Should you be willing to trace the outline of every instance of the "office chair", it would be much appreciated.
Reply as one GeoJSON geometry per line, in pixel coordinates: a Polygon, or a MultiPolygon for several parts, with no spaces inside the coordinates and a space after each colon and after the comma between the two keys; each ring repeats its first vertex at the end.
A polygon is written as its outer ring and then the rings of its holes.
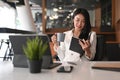
{"type": "Polygon", "coordinates": [[[2,38],[1,40],[0,43],[1,41],[0,48],[0,50],[4,41],[2,38]]]}
{"type": "Polygon", "coordinates": [[[104,51],[105,47],[105,40],[104,35],[97,35],[97,40],[96,51],[95,58],[91,61],[102,61],[105,55],[105,49],[104,51]]]}
{"type": "Polygon", "coordinates": [[[3,39],[1,40],[0,49],[1,49],[3,44],[5,44],[3,43],[7,44],[7,47],[5,52],[4,57],[0,57],[1,58],[3,58],[3,61],[11,59],[9,60],[12,60],[13,55],[12,50],[12,46],[11,48],[9,39],[3,39]]]}

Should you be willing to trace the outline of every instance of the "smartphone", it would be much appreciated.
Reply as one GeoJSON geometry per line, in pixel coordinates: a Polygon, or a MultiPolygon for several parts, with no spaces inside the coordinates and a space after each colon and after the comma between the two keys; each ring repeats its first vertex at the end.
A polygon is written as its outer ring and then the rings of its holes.
{"type": "Polygon", "coordinates": [[[57,72],[68,73],[69,73],[73,70],[73,66],[59,66],[61,67],[57,69],[57,72]]]}

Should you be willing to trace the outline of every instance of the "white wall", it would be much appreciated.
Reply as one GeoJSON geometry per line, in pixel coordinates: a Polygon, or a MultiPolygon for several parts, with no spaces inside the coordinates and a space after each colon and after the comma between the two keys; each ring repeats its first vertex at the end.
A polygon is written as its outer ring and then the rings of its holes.
{"type": "Polygon", "coordinates": [[[95,10],[90,10],[88,11],[89,13],[91,26],[94,27],[95,27],[95,10]]]}
{"type": "Polygon", "coordinates": [[[34,19],[33,19],[31,10],[29,5],[29,1],[27,0],[25,0],[25,5],[18,6],[16,7],[17,9],[17,13],[19,24],[17,25],[17,29],[25,30],[30,31],[36,31],[36,28],[34,23],[34,19]]]}

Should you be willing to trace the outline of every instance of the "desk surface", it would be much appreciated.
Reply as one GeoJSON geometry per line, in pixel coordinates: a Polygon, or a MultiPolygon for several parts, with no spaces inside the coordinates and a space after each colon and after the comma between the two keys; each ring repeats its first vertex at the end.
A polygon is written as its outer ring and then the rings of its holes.
{"type": "Polygon", "coordinates": [[[41,73],[33,74],[30,73],[28,68],[17,68],[13,67],[12,63],[10,62],[0,62],[0,80],[120,80],[120,72],[112,71],[102,70],[96,69],[92,69],[91,66],[96,62],[82,62],[74,67],[73,71],[70,73],[57,73],[56,70],[60,67],[53,68],[55,69],[48,70],[42,69],[42,72],[41,73]]]}

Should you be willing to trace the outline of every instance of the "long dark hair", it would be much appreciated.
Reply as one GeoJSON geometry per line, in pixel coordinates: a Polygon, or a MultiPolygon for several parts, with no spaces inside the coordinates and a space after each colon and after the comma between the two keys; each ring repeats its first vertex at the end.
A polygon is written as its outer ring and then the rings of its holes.
{"type": "MultiPolygon", "coordinates": [[[[72,21],[77,14],[82,14],[85,18],[85,25],[81,32],[80,36],[78,37],[81,39],[85,39],[85,41],[88,37],[91,30],[91,27],[89,14],[87,10],[82,8],[76,8],[73,12],[72,19],[72,21]]],[[[73,24],[74,24],[74,23],[73,22],[73,24]]],[[[73,25],[72,26],[73,28],[73,25]]]]}

